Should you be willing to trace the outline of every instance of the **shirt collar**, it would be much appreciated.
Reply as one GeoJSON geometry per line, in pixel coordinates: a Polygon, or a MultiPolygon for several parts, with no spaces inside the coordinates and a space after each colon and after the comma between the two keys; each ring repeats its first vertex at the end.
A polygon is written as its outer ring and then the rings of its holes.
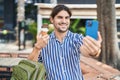
{"type": "MultiPolygon", "coordinates": [[[[56,38],[54,31],[50,34],[51,39],[52,38],[56,38]]],[[[70,37],[71,31],[68,30],[66,36],[66,37],[70,37]]]]}

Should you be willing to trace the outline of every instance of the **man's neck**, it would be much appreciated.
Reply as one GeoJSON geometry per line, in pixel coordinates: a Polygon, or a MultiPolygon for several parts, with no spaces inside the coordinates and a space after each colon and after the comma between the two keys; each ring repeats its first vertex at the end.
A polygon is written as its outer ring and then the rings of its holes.
{"type": "Polygon", "coordinates": [[[65,32],[64,33],[55,31],[55,35],[57,39],[61,42],[63,42],[63,40],[67,33],[67,31],[65,32]]]}

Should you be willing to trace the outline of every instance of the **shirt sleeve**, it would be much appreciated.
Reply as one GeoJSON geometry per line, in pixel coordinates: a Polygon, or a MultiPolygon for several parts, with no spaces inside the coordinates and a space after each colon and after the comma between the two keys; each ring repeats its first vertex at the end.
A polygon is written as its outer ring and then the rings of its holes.
{"type": "Polygon", "coordinates": [[[75,34],[74,43],[75,44],[78,51],[80,54],[80,47],[83,43],[83,37],[85,37],[81,34],[75,34]]]}
{"type": "Polygon", "coordinates": [[[78,48],[80,48],[80,47],[83,43],[83,35],[81,34],[76,34],[75,39],[75,43],[78,48]]]}

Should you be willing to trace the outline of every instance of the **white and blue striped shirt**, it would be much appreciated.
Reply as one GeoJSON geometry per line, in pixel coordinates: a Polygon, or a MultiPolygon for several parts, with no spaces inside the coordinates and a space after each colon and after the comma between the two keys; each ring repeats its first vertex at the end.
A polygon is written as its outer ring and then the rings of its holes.
{"type": "Polygon", "coordinates": [[[80,47],[82,44],[82,42],[83,36],[79,34],[70,32],[69,30],[67,33],[67,34],[62,43],[60,42],[59,41],[55,36],[54,32],[50,34],[50,38],[48,43],[46,47],[42,49],[41,53],[43,62],[45,66],[47,75],[47,80],[84,80],[83,77],[82,72],[81,74],[80,63],[80,47]]]}

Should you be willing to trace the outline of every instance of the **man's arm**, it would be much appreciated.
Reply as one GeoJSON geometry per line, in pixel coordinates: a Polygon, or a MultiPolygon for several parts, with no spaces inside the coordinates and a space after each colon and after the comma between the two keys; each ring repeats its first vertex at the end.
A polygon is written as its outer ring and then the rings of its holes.
{"type": "Polygon", "coordinates": [[[98,40],[96,40],[88,36],[84,37],[83,40],[83,44],[80,48],[81,53],[85,56],[89,57],[93,56],[94,57],[98,57],[100,55],[101,49],[101,45],[102,39],[100,34],[98,31],[98,40]]]}
{"type": "Polygon", "coordinates": [[[49,39],[49,35],[45,34],[47,35],[41,36],[42,35],[37,35],[37,40],[35,44],[32,52],[28,57],[29,60],[38,61],[38,57],[40,53],[41,49],[47,45],[49,39]]]}
{"type": "Polygon", "coordinates": [[[28,57],[29,60],[38,61],[38,57],[40,53],[41,49],[37,46],[37,43],[36,43],[32,51],[32,52],[28,57]]]}

